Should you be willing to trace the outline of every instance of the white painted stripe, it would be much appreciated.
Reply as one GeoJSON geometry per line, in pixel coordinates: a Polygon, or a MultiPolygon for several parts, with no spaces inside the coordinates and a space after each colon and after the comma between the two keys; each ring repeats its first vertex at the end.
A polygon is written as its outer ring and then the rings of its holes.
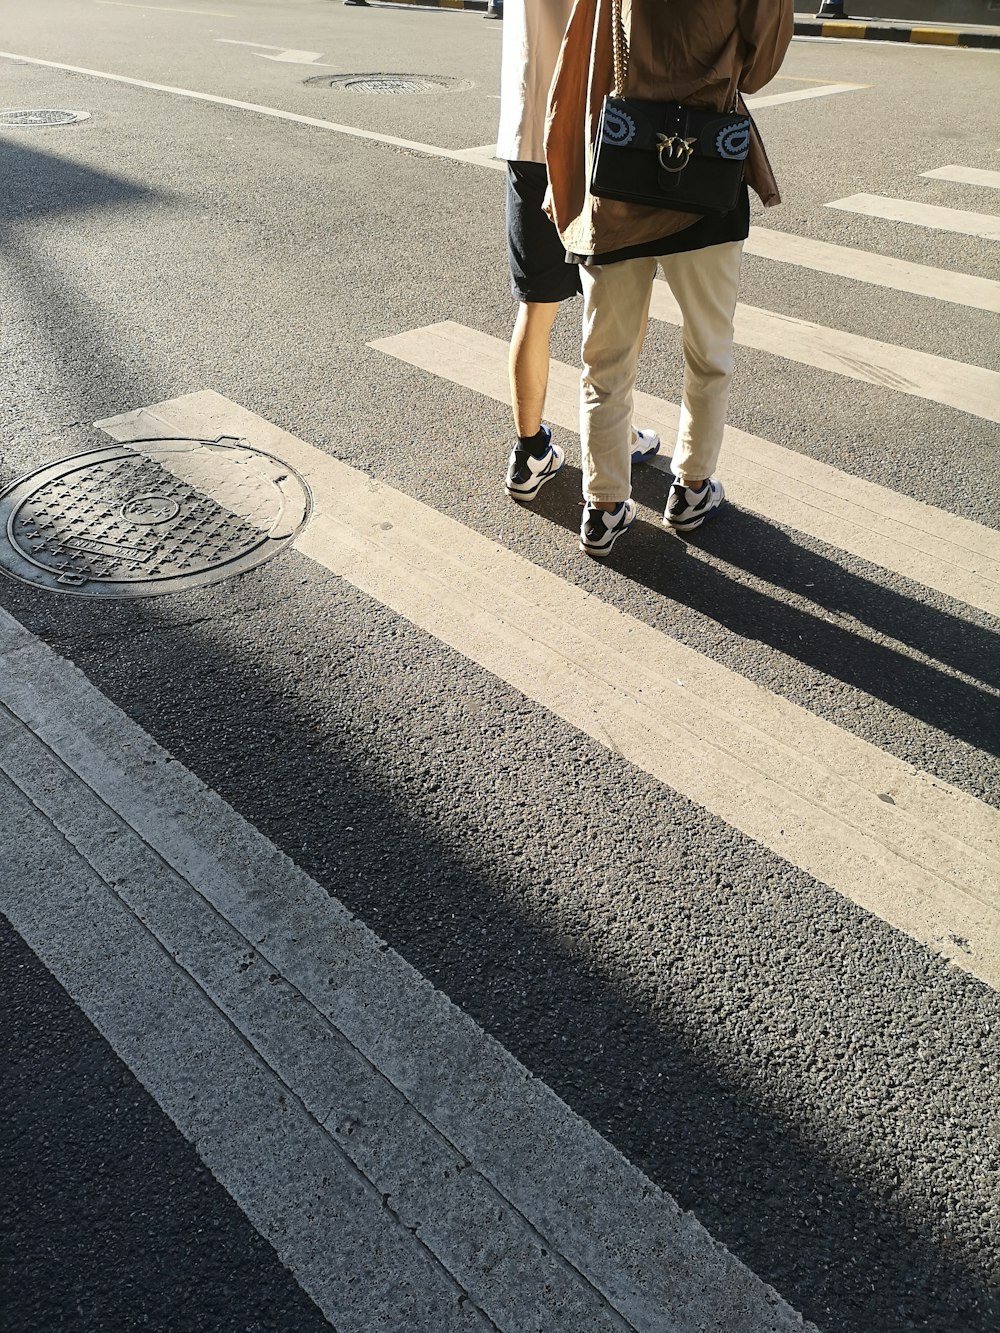
{"type": "MultiPolygon", "coordinates": [[[[797,318],[739,303],[736,308],[734,324],[736,342],[789,360],[961,410],[993,422],[1000,422],[1000,373],[991,370],[878,341],[797,318]]],[[[681,311],[666,282],[656,281],[649,309],[652,317],[681,326],[681,311]]]]}
{"type": "Polygon", "coordinates": [[[141,10],[149,10],[211,16],[218,17],[235,18],[235,15],[221,12],[201,9],[178,8],[178,7],[129,3],[124,0],[94,0],[99,4],[140,9],[141,10]]]}
{"type": "Polygon", "coordinates": [[[882,287],[979,309],[1000,313],[1000,282],[965,274],[913,263],[884,255],[832,244],[791,233],[751,227],[744,252],[771,260],[831,274],[882,287]]]}
{"type": "Polygon", "coordinates": [[[1000,171],[994,171],[958,165],[949,165],[921,173],[924,177],[992,188],[1000,188],[1000,171]]]}
{"type": "Polygon", "coordinates": [[[749,109],[753,112],[767,107],[840,94],[869,87],[870,85],[847,83],[831,83],[815,87],[794,90],[782,93],[759,96],[750,96],[745,99],[749,109]]]}
{"type": "Polygon", "coordinates": [[[0,824],[14,840],[16,873],[0,876],[0,908],[164,1108],[340,1333],[382,1328],[417,1333],[466,1333],[564,1326],[596,1333],[660,1332],[665,1309],[679,1333],[711,1328],[787,1333],[802,1327],[797,1315],[501,1047],[95,690],[80,674],[0,610],[0,824]]]}
{"type": "Polygon", "coordinates": [[[235,434],[279,457],[306,477],[317,505],[311,523],[295,541],[300,550],[626,759],[829,886],[995,987],[1000,983],[1000,812],[933,778],[650,628],[455,521],[344,464],[208,390],[98,424],[118,441],[156,436],[235,434]],[[968,953],[953,943],[954,937],[968,941],[968,953]]]}
{"type": "MultiPolygon", "coordinates": [[[[1000,533],[935,508],[751,434],[726,427],[722,469],[729,498],[742,507],[991,614],[1000,615],[1000,533]]],[[[419,329],[372,344],[390,355],[501,402],[509,403],[506,343],[470,328],[448,322],[419,329]]],[[[579,370],[553,360],[546,401],[546,418],[570,430],[579,430],[579,370]]],[[[668,446],[678,427],[677,405],[644,393],[635,394],[636,414],[643,424],[656,428],[668,446]]]]}
{"type": "Polygon", "coordinates": [[[494,142],[486,145],[473,147],[454,152],[453,156],[455,160],[467,161],[476,165],[497,169],[506,173],[507,167],[507,161],[496,158],[496,146],[494,142]]]}
{"type": "Polygon", "coordinates": [[[857,194],[827,204],[826,206],[854,213],[918,226],[988,239],[1000,239],[1000,217],[937,206],[913,201],[866,194],[857,194]]]}
{"type": "MultiPolygon", "coordinates": [[[[778,74],[772,79],[772,83],[781,81],[799,84],[812,84],[824,86],[829,86],[829,78],[822,78],[810,77],[799,75],[788,75],[778,74]]],[[[859,86],[871,86],[869,85],[856,85],[859,86]]]]}
{"type": "Polygon", "coordinates": [[[471,160],[463,156],[468,150],[452,150],[369,131],[283,110],[193,90],[161,84],[92,69],[0,51],[0,58],[47,68],[57,69],[137,87],[246,111],[276,119],[310,126],[350,137],[402,148],[428,156],[459,161],[471,160]]]}

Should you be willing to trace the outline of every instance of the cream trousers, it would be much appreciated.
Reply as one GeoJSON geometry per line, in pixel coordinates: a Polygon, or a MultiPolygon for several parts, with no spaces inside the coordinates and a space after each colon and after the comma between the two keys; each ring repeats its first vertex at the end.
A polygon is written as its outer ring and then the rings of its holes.
{"type": "Polygon", "coordinates": [[[733,370],[733,317],[736,304],[743,242],[738,240],[686,253],[631,259],[604,266],[580,267],[584,301],[581,392],[581,438],[584,499],[598,501],[621,501],[631,495],[632,397],[654,277],[659,264],[682,312],[684,365],[682,403],[672,471],[683,480],[700,480],[713,474],[721,447],[733,370]]]}

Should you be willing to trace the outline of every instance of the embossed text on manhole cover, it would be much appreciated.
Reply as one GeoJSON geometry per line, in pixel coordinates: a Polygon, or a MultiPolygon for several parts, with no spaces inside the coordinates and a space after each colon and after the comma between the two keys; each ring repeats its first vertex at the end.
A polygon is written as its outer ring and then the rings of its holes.
{"type": "Polygon", "coordinates": [[[0,493],[0,571],[45,589],[92,597],[125,598],[164,594],[233,577],[270,559],[291,542],[308,517],[312,503],[306,482],[283,462],[228,436],[219,440],[157,439],[114,445],[58,461],[20,479],[0,493]]]}
{"type": "Polygon", "coordinates": [[[320,85],[341,90],[348,90],[380,95],[427,94],[472,88],[471,80],[437,75],[430,76],[393,73],[361,73],[343,75],[322,75],[309,78],[305,82],[310,85],[320,85]]]}
{"type": "Polygon", "coordinates": [[[28,128],[62,126],[90,119],[90,113],[63,109],[24,109],[4,110],[0,109],[0,128],[28,128]]]}

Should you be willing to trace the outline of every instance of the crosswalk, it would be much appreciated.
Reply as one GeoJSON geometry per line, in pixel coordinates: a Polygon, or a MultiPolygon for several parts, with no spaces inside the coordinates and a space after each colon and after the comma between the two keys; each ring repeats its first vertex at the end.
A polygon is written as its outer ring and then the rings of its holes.
{"type": "Polygon", "coordinates": [[[726,822],[990,984],[1000,988],[1000,812],[922,773],[597,600],[429,507],[346,466],[216,395],[203,392],[99,424],[119,443],[225,432],[250,440],[304,475],[313,492],[316,512],[296,546],[321,564],[656,778],[718,815],[726,822]]]}
{"type": "MultiPolygon", "coordinates": [[[[633,621],[624,632],[615,613],[416,501],[361,477],[224,400],[203,394],[161,405],[154,412],[102,424],[117,439],[152,438],[167,431],[202,435],[220,429],[253,439],[304,473],[317,496],[317,515],[298,545],[312,557],[602,742],[612,735],[620,754],[994,987],[1000,982],[1000,818],[991,807],[916,771],[633,621]],[[726,699],[725,746],[703,743],[709,713],[726,699]],[[693,718],[682,746],[671,723],[680,689],[693,718]],[[629,648],[604,648],[598,673],[587,669],[588,644],[623,641],[629,648]],[[331,519],[334,497],[342,508],[347,495],[351,523],[331,519]]],[[[725,457],[733,502],[990,614],[1000,614],[1000,534],[763,441],[730,430],[725,457]],[[793,502],[787,486],[768,484],[768,470],[796,483],[793,502]]],[[[1000,374],[743,306],[735,318],[739,343],[1000,422],[1000,374]]],[[[377,341],[376,350],[501,401],[508,401],[505,344],[459,324],[442,323],[377,341]]],[[[547,411],[552,420],[572,430],[576,423],[577,376],[573,367],[553,366],[547,411]]],[[[642,394],[636,406],[641,417],[668,436],[676,428],[677,406],[642,394]]],[[[651,314],[677,324],[681,315],[664,284],[657,284],[651,314]]],[[[782,261],[811,263],[817,251],[783,248],[782,261]]]]}
{"type": "MultiPolygon", "coordinates": [[[[942,829],[958,830],[953,818],[961,806],[968,817],[952,854],[933,842],[934,814],[923,806],[912,850],[904,852],[898,825],[875,841],[906,861],[897,880],[880,853],[861,871],[856,836],[875,832],[865,817],[830,793],[834,773],[860,775],[867,765],[857,753],[836,755],[845,735],[833,728],[816,735],[799,709],[780,722],[784,701],[745,692],[746,683],[686,653],[635,623],[624,634],[636,654],[604,669],[619,695],[631,692],[620,681],[637,682],[630,718],[594,698],[580,682],[580,664],[588,654],[575,635],[582,625],[586,640],[607,644],[622,639],[622,626],[588,624],[588,609],[564,588],[539,595],[548,578],[533,571],[530,595],[546,608],[537,626],[496,594],[497,625],[518,644],[513,658],[524,663],[541,644],[558,645],[539,679],[573,671],[573,705],[560,688],[553,697],[483,649],[479,610],[492,599],[467,585],[468,563],[479,564],[484,581],[501,569],[504,589],[517,588],[520,580],[506,553],[492,549],[473,560],[468,541],[441,533],[441,545],[460,553],[444,580],[451,596],[472,598],[456,623],[477,624],[470,643],[447,633],[433,615],[419,622],[599,739],[614,738],[623,755],[934,949],[960,939],[947,955],[995,988],[1000,986],[1000,819],[995,808],[953,792],[940,812],[942,829]],[[918,842],[929,852],[926,865],[964,899],[961,930],[943,925],[945,913],[921,924],[900,905],[909,892],[927,909],[936,895],[920,877],[918,842]],[[677,765],[664,762],[679,688],[696,722],[677,765]],[[815,786],[784,749],[761,761],[769,743],[795,745],[795,736],[819,765],[815,786]],[[794,818],[767,784],[792,774],[790,787],[825,827],[821,833],[800,807],[794,818]],[[709,706],[724,699],[726,745],[719,750],[701,740],[711,729],[709,706]],[[756,793],[775,820],[756,822],[743,802],[756,793]],[[659,727],[648,714],[658,698],[664,711],[659,727]],[[804,840],[793,848],[787,829],[794,824],[804,840]],[[568,607],[564,619],[548,620],[559,605],[568,607]],[[828,838],[829,861],[814,852],[828,838]],[[738,740],[745,724],[756,740],[738,740]]],[[[729,495],[741,506],[995,616],[1000,614],[1000,532],[933,509],[766,441],[729,429],[724,464],[729,495]]],[[[883,343],[767,310],[738,305],[735,318],[736,344],[945,405],[991,422],[1000,422],[1000,372],[883,343]]],[[[1000,309],[1000,283],[754,227],[746,248],[759,256],[899,290],[990,310],[1000,309]]],[[[505,343],[459,324],[444,322],[375,341],[372,346],[399,360],[499,401],[509,402],[505,343]]],[[[985,238],[1000,237],[1000,218],[859,194],[827,205],[985,238]]],[[[551,370],[546,413],[559,426],[576,429],[578,372],[557,362],[551,370]]],[[[636,417],[670,438],[677,425],[677,406],[646,394],[636,394],[636,417]]],[[[976,187],[1000,184],[999,174],[948,165],[922,174],[976,187]]],[[[665,283],[655,283],[650,312],[653,318],[681,325],[681,312],[665,283]]],[[[871,798],[900,811],[900,791],[884,772],[868,788],[871,798]]],[[[384,570],[405,568],[411,555],[397,548],[383,557],[384,570]]],[[[388,580],[365,585],[384,600],[392,597],[388,580]]],[[[1000,696],[996,696],[997,727],[986,748],[1000,741],[1000,696]]],[[[944,786],[923,775],[937,798],[944,786]]]]}
{"type": "MultiPolygon", "coordinates": [[[[1000,534],[763,439],[730,427],[725,434],[725,472],[727,493],[739,506],[993,615],[1000,614],[1000,534]]],[[[445,322],[377,341],[375,347],[409,364],[501,402],[509,401],[506,343],[456,323],[445,322]]],[[[578,425],[579,371],[557,361],[551,366],[546,412],[551,421],[572,431],[578,425]]],[[[644,393],[635,394],[636,414],[668,440],[677,431],[678,405],[644,393]]]]}
{"type": "MultiPolygon", "coordinates": [[[[1000,990],[1000,813],[994,806],[892,754],[635,618],[418,499],[366,475],[214,392],[204,390],[98,423],[114,440],[135,442],[173,435],[243,437],[298,470],[309,483],[316,504],[311,522],[295,541],[299,552],[608,750],[615,760],[640,770],[984,985],[1000,990]]],[[[728,430],[723,465],[732,504],[880,570],[950,600],[956,614],[1000,616],[1000,533],[750,434],[728,430]]],[[[902,396],[917,396],[985,421],[999,421],[996,371],[954,362],[745,306],[736,319],[740,343],[828,373],[873,383],[902,396]]],[[[748,245],[760,257],[894,290],[989,310],[996,309],[998,283],[757,228],[748,245]]],[[[441,321],[378,339],[370,346],[400,364],[500,403],[509,401],[505,341],[454,321],[441,321]]],[[[650,1273],[626,1288],[606,1249],[595,1258],[592,1238],[566,1236],[559,1243],[587,1277],[586,1327],[658,1327],[650,1273]]],[[[465,1260],[461,1279],[498,1327],[526,1328],[554,1279],[533,1249],[517,1302],[506,1305],[486,1275],[489,1257],[465,1260]]],[[[556,361],[550,379],[546,415],[568,431],[577,428],[578,371],[556,361]]],[[[668,438],[677,425],[677,404],[640,393],[636,413],[668,438]]],[[[1000,706],[995,673],[966,664],[968,684],[1000,706]]],[[[661,284],[651,313],[676,324],[678,316],[661,284]]],[[[329,1274],[304,1267],[303,1279],[321,1302],[329,1274]]],[[[454,1263],[452,1241],[425,1230],[445,1266],[454,1263]]],[[[517,1205],[533,1225],[545,1207],[534,1197],[517,1205]]],[[[750,1285],[751,1320],[764,1327],[760,1293],[750,1285]]],[[[1000,726],[979,739],[988,753],[1000,742],[1000,726]]],[[[730,1268],[724,1281],[739,1288],[749,1276],[730,1268]]],[[[783,1308],[768,1317],[793,1327],[796,1317],[783,1308]]],[[[508,1165],[492,1159],[487,1170],[507,1179],[508,1165]]],[[[525,1243],[517,1225],[508,1234],[515,1249],[525,1243]]],[[[583,1300],[571,1283],[559,1300],[583,1300]]]]}
{"type": "MultiPolygon", "coordinates": [[[[504,1328],[632,1329],[660,1333],[666,1308],[680,1333],[712,1328],[749,1333],[810,1327],[512,1058],[267,841],[5,613],[0,612],[0,817],[38,843],[44,893],[5,882],[0,905],[112,1039],[336,1327],[363,1331],[374,1307],[413,1333],[504,1328]],[[207,1107],[195,1104],[191,1069],[224,1075],[207,1107]],[[150,1012],[149,1030],[136,1031],[138,1009],[150,1012]]],[[[601,748],[616,773],[630,769],[676,792],[797,874],[807,876],[952,966],[960,982],[1000,990],[1000,814],[996,807],[769,687],[587,590],[567,572],[541,567],[479,530],[343,462],[219,393],[204,389],[96,423],[110,438],[135,444],[174,435],[243,438],[300,471],[313,491],[314,516],[295,542],[299,554],[419,630],[434,651],[443,646],[601,748]]],[[[858,558],[912,601],[946,598],[952,623],[989,634],[1000,609],[1000,533],[745,431],[728,429],[722,466],[731,505],[840,559],[858,558]]],[[[759,353],[935,405],[979,422],[1000,422],[1000,373],[745,305],[736,332],[748,358],[759,353]]],[[[1000,282],[879,253],[755,227],[746,248],[762,261],[982,311],[1000,312],[1000,282]]],[[[506,342],[452,319],[376,338],[369,347],[419,384],[456,385],[497,404],[509,402],[506,342]]],[[[1000,221],[985,214],[859,194],[827,205],[876,221],[890,219],[981,239],[1000,238],[1000,221]]],[[[553,364],[546,416],[568,432],[578,425],[578,370],[553,364]]],[[[995,660],[964,655],[962,682],[1000,713],[995,660]]],[[[677,425],[677,404],[652,394],[637,394],[637,416],[669,439],[677,425]]],[[[965,189],[995,188],[997,173],[946,165],[922,173],[965,189]]],[[[652,317],[676,325],[680,313],[658,283],[652,317]]],[[[948,643],[917,643],[930,672],[948,659],[948,643]]],[[[439,155],[495,170],[487,148],[439,155]]],[[[974,740],[990,755],[1000,746],[1000,721],[974,740]]],[[[826,614],[820,588],[808,614],[826,614]]]]}

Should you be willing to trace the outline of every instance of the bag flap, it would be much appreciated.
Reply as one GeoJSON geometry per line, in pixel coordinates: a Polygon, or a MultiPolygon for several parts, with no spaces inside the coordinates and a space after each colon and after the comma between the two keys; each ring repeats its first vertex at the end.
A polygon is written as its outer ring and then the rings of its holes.
{"type": "Polygon", "coordinates": [[[749,151],[751,119],[744,113],[722,113],[670,103],[611,97],[605,97],[600,126],[600,142],[612,148],[647,150],[656,150],[664,140],[673,137],[689,146],[692,154],[730,161],[744,161],[749,151]]]}

